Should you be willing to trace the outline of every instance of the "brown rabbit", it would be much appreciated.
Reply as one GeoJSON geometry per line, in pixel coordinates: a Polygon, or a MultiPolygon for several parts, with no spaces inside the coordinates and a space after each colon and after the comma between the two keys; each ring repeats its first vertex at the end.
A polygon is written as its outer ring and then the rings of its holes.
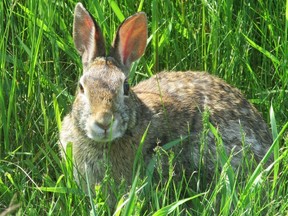
{"type": "MultiPolygon", "coordinates": [[[[148,132],[143,145],[142,154],[145,162],[149,162],[153,155],[155,147],[177,139],[182,136],[189,136],[182,143],[173,147],[176,157],[175,173],[184,167],[187,175],[198,169],[200,153],[200,139],[203,129],[203,112],[207,110],[211,124],[219,131],[227,154],[234,153],[231,163],[233,168],[239,167],[243,155],[242,150],[248,146],[251,151],[251,158],[254,157],[259,162],[270,147],[272,140],[270,131],[258,112],[241,94],[238,90],[232,87],[220,79],[205,72],[162,72],[130,88],[127,81],[131,64],[142,56],[146,48],[147,34],[147,19],[145,13],[140,12],[126,19],[119,27],[109,55],[106,56],[104,39],[99,26],[82,4],[78,3],[75,7],[73,37],[76,48],[82,57],[84,71],[79,84],[72,110],[64,119],[60,136],[60,146],[64,157],[67,144],[71,141],[73,148],[73,154],[75,166],[75,178],[83,187],[87,189],[86,181],[79,180],[79,176],[87,176],[91,187],[101,182],[104,176],[107,162],[111,167],[111,176],[117,183],[123,178],[130,182],[132,178],[132,168],[138,145],[149,124],[148,132]]],[[[212,133],[207,132],[206,143],[209,155],[205,158],[207,171],[212,173],[215,168],[215,158],[210,156],[216,155],[216,148],[215,139],[212,133]]]]}

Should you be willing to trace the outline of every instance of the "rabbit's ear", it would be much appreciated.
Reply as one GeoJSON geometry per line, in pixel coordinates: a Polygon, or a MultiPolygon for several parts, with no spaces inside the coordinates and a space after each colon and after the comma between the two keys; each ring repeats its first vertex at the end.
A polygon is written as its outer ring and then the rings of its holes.
{"type": "Polygon", "coordinates": [[[147,18],[145,12],[139,12],[134,15],[129,17],[122,23],[118,29],[110,54],[123,65],[129,69],[132,62],[133,62],[142,56],[145,50],[147,41],[147,34],[148,36],[147,27],[147,18]]]}
{"type": "Polygon", "coordinates": [[[77,3],[74,14],[73,37],[75,46],[79,53],[82,57],[82,61],[84,66],[95,59],[96,57],[101,56],[105,56],[105,44],[103,36],[100,28],[93,18],[89,13],[83,6],[81,3],[77,3]]]}

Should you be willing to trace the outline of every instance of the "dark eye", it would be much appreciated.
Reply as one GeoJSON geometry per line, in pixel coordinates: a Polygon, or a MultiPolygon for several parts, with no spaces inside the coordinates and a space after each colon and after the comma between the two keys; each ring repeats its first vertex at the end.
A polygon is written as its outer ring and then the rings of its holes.
{"type": "Polygon", "coordinates": [[[123,85],[124,91],[124,95],[126,96],[130,95],[129,94],[130,87],[129,84],[127,80],[125,80],[123,85]]]}
{"type": "Polygon", "coordinates": [[[79,89],[81,93],[84,93],[84,88],[82,84],[80,82],[79,85],[79,89]]]}

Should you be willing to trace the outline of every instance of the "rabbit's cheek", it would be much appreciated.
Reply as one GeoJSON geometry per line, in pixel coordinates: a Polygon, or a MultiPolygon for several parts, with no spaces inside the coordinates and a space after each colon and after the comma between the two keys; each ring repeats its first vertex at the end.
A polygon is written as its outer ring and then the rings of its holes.
{"type": "Polygon", "coordinates": [[[125,130],[123,130],[123,122],[121,121],[117,118],[116,118],[111,127],[111,134],[112,140],[116,139],[117,138],[122,137],[125,132],[125,130]]]}

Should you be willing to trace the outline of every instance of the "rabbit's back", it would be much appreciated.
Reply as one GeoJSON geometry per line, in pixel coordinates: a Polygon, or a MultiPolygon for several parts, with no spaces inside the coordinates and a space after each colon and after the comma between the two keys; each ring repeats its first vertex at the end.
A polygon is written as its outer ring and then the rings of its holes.
{"type": "MultiPolygon", "coordinates": [[[[194,164],[198,164],[200,155],[199,146],[203,140],[203,119],[204,110],[208,115],[208,120],[219,132],[226,150],[228,154],[237,152],[232,161],[232,166],[239,166],[244,145],[253,152],[256,161],[261,160],[270,146],[272,142],[271,134],[266,124],[257,111],[242,95],[239,90],[230,86],[222,80],[205,72],[162,72],[149,79],[142,82],[137,85],[133,89],[142,104],[142,116],[140,122],[148,124],[145,119],[151,119],[150,131],[153,131],[147,139],[149,144],[144,149],[144,154],[149,155],[155,146],[155,140],[159,140],[156,145],[161,145],[166,143],[181,136],[189,135],[188,141],[184,141],[184,151],[181,156],[188,164],[192,156],[194,164]]],[[[209,152],[215,155],[216,151],[215,139],[212,133],[208,132],[205,139],[209,152]]],[[[211,161],[211,169],[213,169],[215,161],[211,161]]]]}

